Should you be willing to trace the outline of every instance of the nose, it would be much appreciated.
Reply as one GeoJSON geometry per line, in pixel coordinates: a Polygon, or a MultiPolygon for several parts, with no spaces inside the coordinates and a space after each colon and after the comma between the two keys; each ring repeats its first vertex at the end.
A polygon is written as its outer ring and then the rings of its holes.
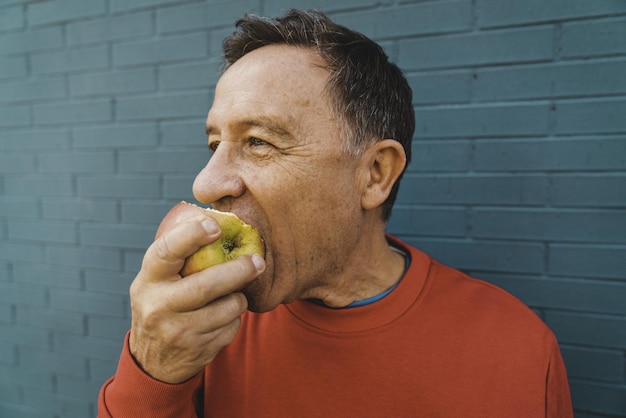
{"type": "Polygon", "coordinates": [[[222,142],[212,155],[207,164],[198,174],[193,184],[193,194],[198,201],[205,204],[214,204],[227,199],[240,197],[245,191],[245,185],[240,175],[238,167],[233,157],[234,151],[230,144],[226,142],[222,142]]]}

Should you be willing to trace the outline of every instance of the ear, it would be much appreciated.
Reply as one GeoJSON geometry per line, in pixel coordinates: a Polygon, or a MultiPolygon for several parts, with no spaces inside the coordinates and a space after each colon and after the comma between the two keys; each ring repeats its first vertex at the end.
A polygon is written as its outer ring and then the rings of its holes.
{"type": "Polygon", "coordinates": [[[366,166],[366,181],[361,198],[361,204],[363,209],[373,209],[382,205],[390,194],[393,186],[400,176],[406,165],[406,155],[403,147],[398,141],[391,139],[385,139],[374,143],[369,147],[365,153],[364,158],[366,166]]]}

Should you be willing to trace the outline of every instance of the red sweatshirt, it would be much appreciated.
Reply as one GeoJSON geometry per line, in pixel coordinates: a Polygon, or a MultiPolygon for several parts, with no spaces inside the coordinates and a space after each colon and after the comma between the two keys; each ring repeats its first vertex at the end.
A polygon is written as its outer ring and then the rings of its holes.
{"type": "Polygon", "coordinates": [[[99,417],[127,417],[378,417],[573,417],[566,371],[554,335],[534,313],[513,296],[496,287],[438,263],[413,247],[392,238],[392,244],[410,254],[410,266],[396,289],[381,300],[366,306],[344,309],[331,309],[304,300],[281,306],[265,314],[245,313],[239,335],[200,374],[183,384],[169,385],[150,378],[134,362],[126,341],[116,375],[103,385],[99,399],[99,417]]]}

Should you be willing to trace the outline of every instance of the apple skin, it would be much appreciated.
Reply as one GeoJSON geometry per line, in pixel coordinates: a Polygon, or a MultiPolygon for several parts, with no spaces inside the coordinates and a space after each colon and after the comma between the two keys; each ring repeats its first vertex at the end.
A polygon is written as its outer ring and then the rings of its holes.
{"type": "Polygon", "coordinates": [[[242,255],[257,254],[265,258],[265,247],[264,242],[258,230],[240,219],[233,213],[217,211],[213,209],[205,208],[187,202],[182,201],[177,204],[165,215],[156,232],[155,239],[158,239],[163,232],[197,212],[202,211],[216,220],[220,227],[221,231],[220,237],[212,243],[201,247],[198,251],[187,258],[180,274],[184,277],[221,263],[234,259],[242,255]]]}

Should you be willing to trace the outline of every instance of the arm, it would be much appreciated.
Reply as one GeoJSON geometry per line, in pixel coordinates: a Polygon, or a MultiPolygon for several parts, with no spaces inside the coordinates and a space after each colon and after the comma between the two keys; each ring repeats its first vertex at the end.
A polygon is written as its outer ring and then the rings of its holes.
{"type": "Polygon", "coordinates": [[[572,404],[566,368],[559,349],[558,344],[554,341],[548,367],[546,382],[546,418],[573,418],[573,413],[572,404]]]}
{"type": "Polygon", "coordinates": [[[128,334],[127,334],[115,376],[109,379],[101,389],[98,400],[98,418],[114,418],[149,416],[154,418],[165,417],[194,417],[201,416],[200,410],[202,391],[202,372],[198,374],[186,382],[179,384],[168,384],[154,379],[141,370],[132,357],[128,344],[128,334]]]}
{"type": "Polygon", "coordinates": [[[200,247],[216,240],[220,234],[219,226],[212,218],[203,215],[182,221],[163,233],[146,252],[141,269],[131,286],[130,294],[132,318],[131,330],[126,339],[116,375],[104,385],[100,393],[98,405],[100,417],[172,416],[194,417],[203,400],[199,398],[203,369],[223,347],[229,344],[238,332],[241,316],[247,308],[247,299],[238,290],[255,279],[265,269],[264,261],[259,257],[244,256],[182,278],[179,274],[185,259],[200,247]]]}

